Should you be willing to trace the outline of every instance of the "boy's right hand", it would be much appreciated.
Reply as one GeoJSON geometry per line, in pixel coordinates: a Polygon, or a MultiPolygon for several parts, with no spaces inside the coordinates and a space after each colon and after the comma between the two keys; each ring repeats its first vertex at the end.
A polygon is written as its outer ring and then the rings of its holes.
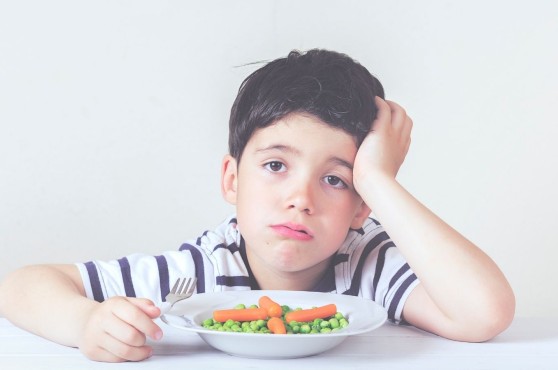
{"type": "Polygon", "coordinates": [[[78,347],[91,360],[110,362],[139,361],[152,356],[152,348],[146,344],[147,337],[156,340],[160,340],[163,334],[159,326],[152,321],[160,315],[160,309],[151,301],[147,299],[120,297],[112,297],[101,303],[95,305],[88,313],[78,347]]]}

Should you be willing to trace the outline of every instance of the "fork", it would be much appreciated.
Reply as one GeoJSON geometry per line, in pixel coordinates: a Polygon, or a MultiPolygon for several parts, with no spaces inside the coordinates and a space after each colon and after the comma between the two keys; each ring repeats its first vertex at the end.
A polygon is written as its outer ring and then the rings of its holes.
{"type": "Polygon", "coordinates": [[[185,299],[189,298],[193,293],[196,287],[197,280],[194,276],[190,278],[178,278],[175,283],[170,292],[165,298],[166,301],[169,305],[168,310],[174,306],[174,304],[185,299]]]}

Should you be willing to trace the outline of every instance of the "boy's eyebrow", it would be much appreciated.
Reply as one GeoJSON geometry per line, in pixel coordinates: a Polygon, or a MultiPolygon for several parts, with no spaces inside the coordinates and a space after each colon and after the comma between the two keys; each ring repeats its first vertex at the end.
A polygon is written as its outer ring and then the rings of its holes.
{"type": "Polygon", "coordinates": [[[331,157],[329,161],[333,162],[339,165],[346,167],[350,170],[352,171],[353,169],[353,165],[347,161],[341,158],[337,157],[331,157]]]}
{"type": "Polygon", "coordinates": [[[296,155],[300,155],[300,151],[297,149],[287,145],[277,144],[273,144],[275,145],[270,145],[266,147],[258,149],[256,149],[256,153],[264,153],[270,151],[276,150],[284,152],[288,152],[292,153],[296,155]]]}
{"type": "MultiPolygon", "coordinates": [[[[291,153],[298,156],[302,153],[297,149],[287,145],[278,144],[274,145],[271,145],[260,149],[256,149],[256,153],[264,153],[270,151],[277,150],[279,151],[291,153]]],[[[340,165],[347,168],[352,171],[354,166],[349,162],[337,156],[333,156],[328,159],[328,162],[332,162],[335,164],[340,165]]]]}

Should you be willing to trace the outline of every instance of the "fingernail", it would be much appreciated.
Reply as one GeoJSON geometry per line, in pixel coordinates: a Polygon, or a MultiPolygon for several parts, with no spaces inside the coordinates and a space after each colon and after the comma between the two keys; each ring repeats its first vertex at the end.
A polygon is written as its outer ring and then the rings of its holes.
{"type": "Polygon", "coordinates": [[[160,340],[162,338],[163,334],[163,332],[159,330],[160,331],[155,332],[154,337],[155,340],[160,340]]]}

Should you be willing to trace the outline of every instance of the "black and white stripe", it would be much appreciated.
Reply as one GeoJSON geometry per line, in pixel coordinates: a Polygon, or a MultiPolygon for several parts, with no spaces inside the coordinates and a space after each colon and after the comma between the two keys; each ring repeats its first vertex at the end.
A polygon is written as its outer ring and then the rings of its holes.
{"type": "MultiPolygon", "coordinates": [[[[146,297],[156,302],[163,302],[173,283],[178,277],[191,276],[197,277],[197,293],[222,291],[259,289],[257,282],[253,276],[247,259],[244,241],[236,227],[236,219],[232,216],[213,231],[206,231],[198,238],[181,245],[178,251],[171,251],[154,256],[135,254],[113,261],[104,262],[94,261],[78,264],[89,297],[100,302],[111,296],[146,297]]],[[[404,302],[411,290],[418,284],[418,280],[389,237],[377,221],[370,219],[360,230],[350,230],[346,240],[332,260],[330,265],[323,277],[314,287],[313,291],[330,292],[352,295],[374,300],[386,308],[390,321],[400,322],[404,302]]]]}

